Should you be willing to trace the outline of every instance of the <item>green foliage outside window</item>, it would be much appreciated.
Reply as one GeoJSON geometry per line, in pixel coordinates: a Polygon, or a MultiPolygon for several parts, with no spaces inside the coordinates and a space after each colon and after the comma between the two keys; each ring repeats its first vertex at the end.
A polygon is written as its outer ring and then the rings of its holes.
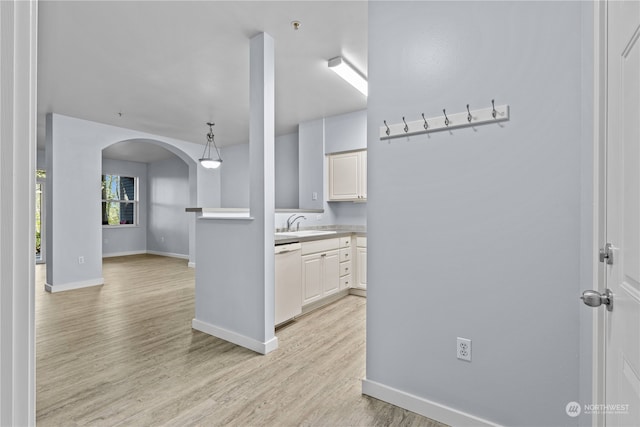
{"type": "Polygon", "coordinates": [[[137,199],[136,188],[136,178],[113,175],[102,175],[102,225],[113,225],[136,224],[137,199]]]}

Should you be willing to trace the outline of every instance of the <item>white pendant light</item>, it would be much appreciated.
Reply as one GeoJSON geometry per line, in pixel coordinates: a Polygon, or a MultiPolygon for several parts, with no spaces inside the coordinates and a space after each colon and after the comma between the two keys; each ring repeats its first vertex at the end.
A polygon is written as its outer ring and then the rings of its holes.
{"type": "Polygon", "coordinates": [[[199,160],[200,164],[205,168],[210,169],[216,169],[221,166],[222,160],[217,146],[215,143],[214,135],[212,129],[215,123],[209,122],[207,124],[210,128],[209,132],[207,135],[207,142],[202,156],[199,160]],[[212,143],[217,153],[217,159],[213,159],[211,156],[211,147],[212,143]]]}
{"type": "Polygon", "coordinates": [[[368,83],[366,78],[342,57],[336,57],[328,61],[328,67],[333,71],[358,90],[364,95],[368,97],[368,83]]]}

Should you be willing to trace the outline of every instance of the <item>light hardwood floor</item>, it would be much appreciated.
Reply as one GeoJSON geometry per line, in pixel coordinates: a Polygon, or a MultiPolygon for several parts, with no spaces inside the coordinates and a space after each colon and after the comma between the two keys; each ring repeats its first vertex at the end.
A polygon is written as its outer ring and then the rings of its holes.
{"type": "Polygon", "coordinates": [[[442,426],[436,422],[361,394],[360,380],[365,376],[365,298],[350,296],[311,314],[277,331],[279,350],[264,356],[191,329],[190,323],[194,315],[194,270],[186,267],[186,261],[149,255],[123,257],[104,260],[105,286],[51,294],[44,292],[44,265],[37,266],[36,315],[36,388],[37,424],[43,426],[108,426],[189,425],[286,426],[290,425],[359,426],[413,425],[420,426],[442,426]]]}

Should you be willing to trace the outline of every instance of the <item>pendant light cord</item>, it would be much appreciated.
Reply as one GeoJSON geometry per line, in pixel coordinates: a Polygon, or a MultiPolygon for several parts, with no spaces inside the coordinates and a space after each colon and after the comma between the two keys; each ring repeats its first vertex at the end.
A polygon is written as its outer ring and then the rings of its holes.
{"type": "Polygon", "coordinates": [[[215,149],[219,160],[221,160],[221,158],[219,150],[215,142],[215,136],[213,133],[212,128],[215,124],[210,122],[206,124],[209,125],[210,129],[209,133],[207,135],[207,143],[205,146],[202,157],[205,158],[211,158],[211,145],[212,143],[215,149]],[[205,154],[209,155],[205,157],[205,154]],[[208,153],[207,151],[208,148],[208,153]]]}

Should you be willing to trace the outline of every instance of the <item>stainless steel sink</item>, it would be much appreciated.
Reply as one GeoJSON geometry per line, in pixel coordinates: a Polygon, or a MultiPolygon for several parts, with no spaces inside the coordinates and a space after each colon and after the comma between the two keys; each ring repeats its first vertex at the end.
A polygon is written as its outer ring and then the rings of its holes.
{"type": "Polygon", "coordinates": [[[338,232],[337,231],[323,230],[301,230],[303,231],[280,232],[275,233],[275,237],[304,237],[315,236],[335,234],[338,232]]]}

